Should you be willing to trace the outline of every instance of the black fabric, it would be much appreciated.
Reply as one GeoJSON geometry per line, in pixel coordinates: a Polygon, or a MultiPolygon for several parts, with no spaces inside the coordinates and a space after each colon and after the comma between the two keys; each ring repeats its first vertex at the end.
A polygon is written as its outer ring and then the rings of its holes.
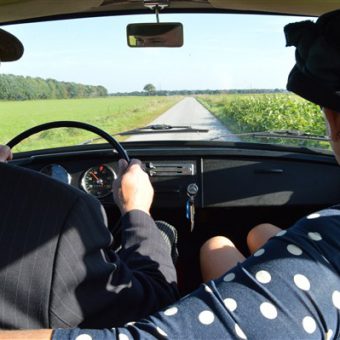
{"type": "Polygon", "coordinates": [[[123,216],[122,248],[118,254],[111,250],[112,237],[105,224],[99,201],[83,192],[38,173],[6,164],[0,163],[0,176],[2,180],[0,192],[0,327],[8,329],[21,328],[50,328],[75,326],[88,327],[110,327],[143,317],[178,299],[177,291],[175,286],[176,272],[169,252],[163,250],[168,247],[151,217],[140,211],[133,211],[123,216]]]}
{"type": "Polygon", "coordinates": [[[287,89],[321,106],[327,107],[340,112],[340,94],[335,93],[340,91],[340,10],[321,15],[315,23],[311,21],[304,21],[286,25],[284,29],[287,46],[296,46],[296,63],[289,76],[287,84],[287,89]]]}
{"type": "Polygon", "coordinates": [[[8,32],[7,32],[2,29],[0,29],[0,62],[3,61],[14,61],[20,59],[23,54],[24,50],[24,48],[21,42],[14,36],[8,32]]]}

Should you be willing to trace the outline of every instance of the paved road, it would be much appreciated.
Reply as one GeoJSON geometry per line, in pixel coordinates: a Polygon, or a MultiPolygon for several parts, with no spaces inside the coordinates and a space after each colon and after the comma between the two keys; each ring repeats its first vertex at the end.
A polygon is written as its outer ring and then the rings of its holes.
{"type": "Polygon", "coordinates": [[[207,140],[218,137],[222,135],[230,135],[215,140],[220,141],[240,141],[237,137],[232,135],[230,131],[193,97],[186,97],[152,122],[149,124],[162,124],[186,126],[191,126],[195,128],[209,129],[208,133],[201,132],[189,133],[172,133],[158,134],[138,135],[130,137],[127,141],[160,140],[207,140]]]}

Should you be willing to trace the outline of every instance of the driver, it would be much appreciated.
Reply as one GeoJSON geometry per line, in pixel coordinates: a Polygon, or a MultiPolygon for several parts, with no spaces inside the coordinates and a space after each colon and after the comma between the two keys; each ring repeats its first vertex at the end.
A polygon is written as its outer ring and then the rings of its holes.
{"type": "MultiPolygon", "coordinates": [[[[0,175],[3,180],[0,193],[1,218],[0,223],[0,327],[4,329],[60,327],[110,327],[122,325],[129,321],[140,319],[178,299],[176,283],[176,273],[169,245],[149,214],[153,196],[153,189],[147,174],[143,171],[139,160],[132,160],[129,165],[124,161],[119,162],[119,178],[115,184],[114,194],[122,215],[121,220],[121,249],[116,252],[112,250],[113,238],[107,227],[106,217],[102,207],[98,200],[85,193],[36,172],[4,163],[0,163],[0,175]]],[[[9,33],[0,29],[0,61],[11,61],[19,59],[23,53],[23,47],[19,40],[9,33]]],[[[13,158],[10,149],[3,145],[0,149],[0,159],[4,161],[13,158]]]]}

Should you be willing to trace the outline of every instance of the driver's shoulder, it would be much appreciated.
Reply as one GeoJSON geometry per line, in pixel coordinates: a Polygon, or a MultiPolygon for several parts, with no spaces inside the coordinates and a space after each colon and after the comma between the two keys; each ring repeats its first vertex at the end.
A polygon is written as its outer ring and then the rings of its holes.
{"type": "Polygon", "coordinates": [[[7,163],[0,163],[0,176],[3,180],[2,184],[2,188],[8,186],[12,191],[19,195],[24,193],[29,188],[32,193],[36,192],[36,196],[41,195],[48,197],[54,197],[62,195],[64,204],[73,202],[77,200],[81,197],[85,200],[91,200],[88,194],[68,184],[61,182],[35,170],[14,165],[7,163]]]}

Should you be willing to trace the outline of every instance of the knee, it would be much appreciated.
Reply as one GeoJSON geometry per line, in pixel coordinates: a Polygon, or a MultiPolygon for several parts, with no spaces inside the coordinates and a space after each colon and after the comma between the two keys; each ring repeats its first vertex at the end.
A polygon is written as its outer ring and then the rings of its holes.
{"type": "Polygon", "coordinates": [[[227,237],[221,236],[216,236],[209,239],[201,246],[200,251],[201,256],[211,252],[212,251],[220,249],[226,247],[235,247],[234,243],[229,239],[227,237]]]}
{"type": "Polygon", "coordinates": [[[281,229],[274,225],[269,223],[263,223],[258,225],[257,225],[250,230],[247,236],[247,244],[250,251],[253,252],[264,245],[268,240],[281,230],[281,229]]]}
{"type": "Polygon", "coordinates": [[[203,283],[213,279],[217,279],[219,277],[231,268],[235,266],[238,262],[242,262],[244,259],[243,255],[239,252],[231,240],[223,236],[217,236],[210,239],[204,243],[200,250],[200,264],[203,283]]]}
{"type": "Polygon", "coordinates": [[[270,229],[276,226],[272,225],[274,224],[266,223],[262,223],[257,225],[250,230],[247,235],[247,242],[250,241],[254,240],[260,236],[260,235],[264,234],[270,229]]]}

